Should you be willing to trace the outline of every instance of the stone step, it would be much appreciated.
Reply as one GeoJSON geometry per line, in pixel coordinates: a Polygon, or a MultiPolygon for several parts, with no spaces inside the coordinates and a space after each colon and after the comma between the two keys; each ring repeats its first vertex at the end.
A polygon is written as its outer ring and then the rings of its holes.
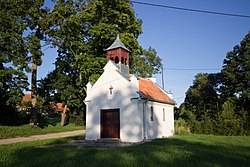
{"type": "Polygon", "coordinates": [[[121,143],[121,140],[118,138],[101,138],[103,139],[98,139],[97,142],[104,143],[121,143]]]}

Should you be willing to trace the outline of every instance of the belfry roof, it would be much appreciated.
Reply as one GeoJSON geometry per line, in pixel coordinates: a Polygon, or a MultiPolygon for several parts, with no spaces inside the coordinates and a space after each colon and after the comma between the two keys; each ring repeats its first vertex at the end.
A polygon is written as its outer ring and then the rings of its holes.
{"type": "Polygon", "coordinates": [[[113,44],[108,48],[107,47],[106,51],[118,48],[122,48],[130,52],[131,51],[127,48],[125,46],[121,41],[119,37],[119,35],[117,35],[117,37],[113,44]]]}

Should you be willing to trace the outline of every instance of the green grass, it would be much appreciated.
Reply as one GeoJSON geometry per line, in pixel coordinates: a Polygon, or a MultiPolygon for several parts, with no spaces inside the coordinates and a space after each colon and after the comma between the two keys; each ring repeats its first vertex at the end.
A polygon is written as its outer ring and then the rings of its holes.
{"type": "Polygon", "coordinates": [[[133,166],[179,166],[183,167],[196,166],[198,167],[203,166],[230,166],[228,167],[237,166],[249,166],[250,162],[250,136],[232,136],[228,137],[224,136],[200,135],[186,135],[184,136],[176,136],[171,138],[161,139],[135,146],[125,148],[103,149],[97,149],[83,148],[79,149],[67,147],[57,148],[40,148],[37,146],[47,145],[69,141],[71,138],[63,139],[51,140],[31,142],[27,142],[19,144],[3,145],[0,146],[0,166],[18,166],[22,167],[43,166],[49,167],[56,166],[66,167],[67,166],[85,166],[133,166]]]}
{"type": "Polygon", "coordinates": [[[59,120],[60,122],[60,118],[58,117],[51,117],[53,118],[49,118],[44,122],[37,126],[26,125],[18,126],[0,126],[0,139],[9,138],[20,136],[27,136],[43,134],[54,133],[61,132],[78,130],[85,129],[85,127],[81,126],[76,126],[73,124],[69,124],[65,126],[61,126],[59,120]]]}

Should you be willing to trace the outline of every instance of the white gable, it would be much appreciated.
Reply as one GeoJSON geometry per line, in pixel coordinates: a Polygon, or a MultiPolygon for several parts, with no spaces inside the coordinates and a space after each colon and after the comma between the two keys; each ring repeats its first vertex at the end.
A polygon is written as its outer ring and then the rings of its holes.
{"type": "Polygon", "coordinates": [[[108,61],[108,62],[103,69],[105,70],[103,71],[112,71],[113,70],[118,71],[118,69],[116,65],[111,61],[108,61]]]}

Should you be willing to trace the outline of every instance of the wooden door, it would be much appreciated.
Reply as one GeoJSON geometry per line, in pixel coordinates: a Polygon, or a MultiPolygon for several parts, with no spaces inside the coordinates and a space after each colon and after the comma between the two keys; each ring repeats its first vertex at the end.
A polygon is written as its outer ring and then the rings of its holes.
{"type": "Polygon", "coordinates": [[[101,138],[120,138],[120,113],[119,109],[104,109],[106,110],[101,110],[101,138]]]}

